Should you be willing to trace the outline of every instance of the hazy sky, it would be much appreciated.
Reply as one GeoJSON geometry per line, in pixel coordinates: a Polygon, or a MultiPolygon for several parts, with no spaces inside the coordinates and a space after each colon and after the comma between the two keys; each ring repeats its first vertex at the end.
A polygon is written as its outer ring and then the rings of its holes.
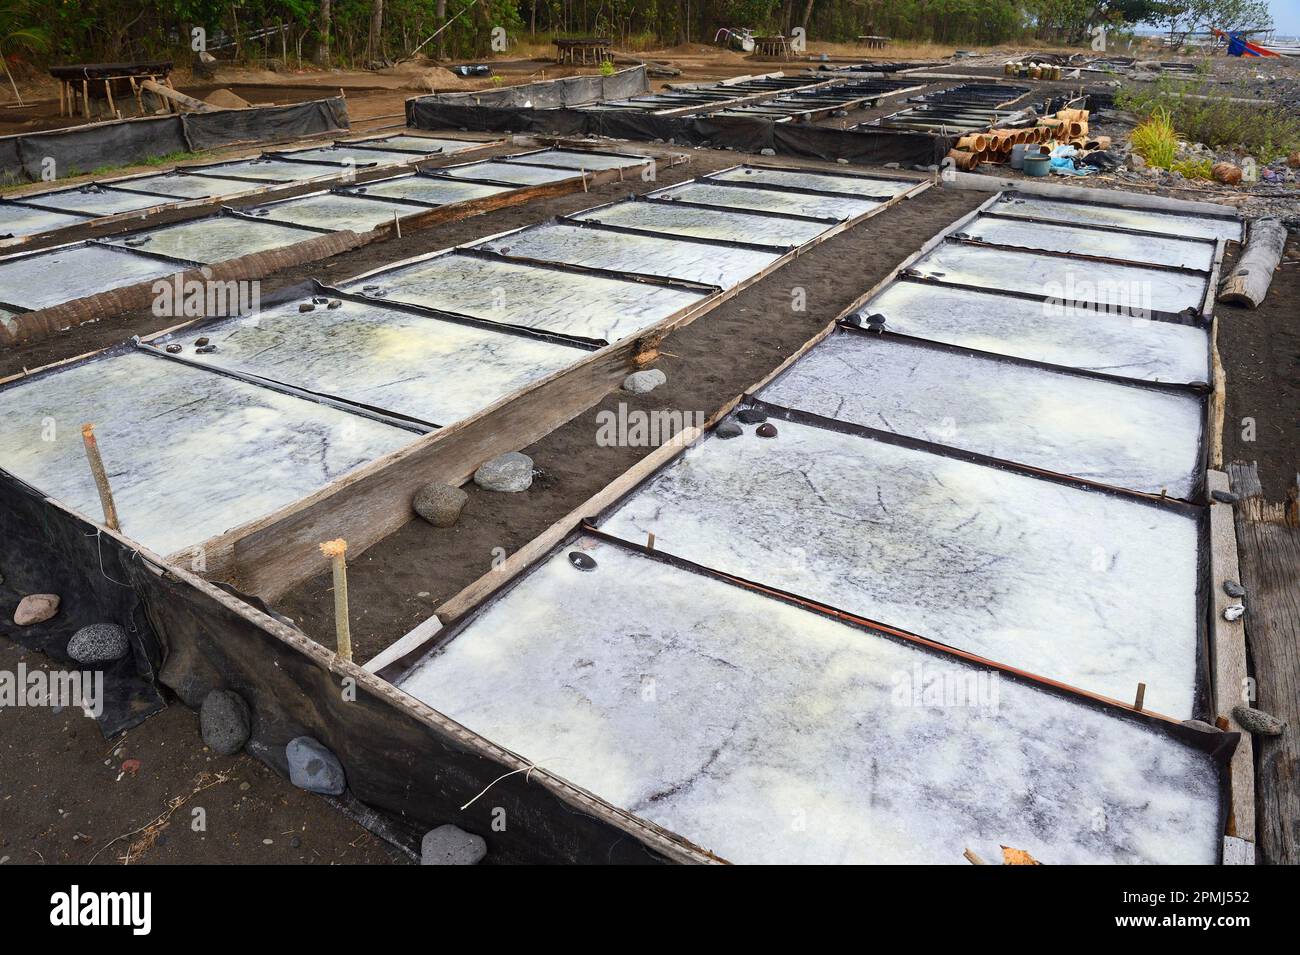
{"type": "Polygon", "coordinates": [[[1279,34],[1293,35],[1300,34],[1300,4],[1293,0],[1270,0],[1269,4],[1274,24],[1279,34]]]}

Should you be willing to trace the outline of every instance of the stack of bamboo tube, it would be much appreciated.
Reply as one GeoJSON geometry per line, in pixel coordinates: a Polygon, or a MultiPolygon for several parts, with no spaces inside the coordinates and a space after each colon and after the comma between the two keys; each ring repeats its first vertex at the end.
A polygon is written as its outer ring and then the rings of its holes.
{"type": "Polygon", "coordinates": [[[980,163],[1005,163],[1010,160],[1012,147],[1020,143],[1030,147],[1038,146],[1048,152],[1055,145],[1070,144],[1082,149],[1108,148],[1110,141],[1108,137],[1088,139],[1088,111],[1081,109],[1062,109],[1053,117],[1041,118],[1035,127],[994,129],[961,137],[948,155],[958,169],[972,170],[980,163]]]}

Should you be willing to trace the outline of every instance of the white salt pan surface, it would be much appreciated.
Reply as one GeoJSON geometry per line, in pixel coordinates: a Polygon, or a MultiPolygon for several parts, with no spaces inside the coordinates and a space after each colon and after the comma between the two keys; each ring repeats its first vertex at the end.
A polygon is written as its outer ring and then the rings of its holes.
{"type": "Polygon", "coordinates": [[[962,863],[968,846],[989,861],[1001,859],[1000,844],[1025,849],[1045,863],[1215,863],[1219,851],[1219,783],[1211,758],[1157,731],[1068,700],[609,545],[589,543],[597,570],[578,572],[560,551],[474,620],[441,654],[429,656],[399,683],[402,689],[465,726],[614,803],[736,863],[962,863]]]}
{"type": "Polygon", "coordinates": [[[659,550],[822,602],[1033,673],[1120,700],[1132,700],[1138,682],[1147,683],[1146,706],[1179,719],[1192,717],[1197,655],[1197,522],[1184,513],[854,436],[779,420],[777,438],[760,439],[748,425],[743,436],[729,440],[707,439],[632,495],[602,525],[610,533],[641,544],[652,531],[659,550]]]}

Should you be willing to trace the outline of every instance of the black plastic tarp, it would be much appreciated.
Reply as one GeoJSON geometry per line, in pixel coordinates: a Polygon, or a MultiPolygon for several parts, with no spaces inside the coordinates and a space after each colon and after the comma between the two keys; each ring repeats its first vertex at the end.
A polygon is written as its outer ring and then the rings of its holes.
{"type": "Polygon", "coordinates": [[[184,115],[185,131],[192,149],[199,150],[216,148],[235,142],[298,138],[317,133],[346,129],[350,126],[346,102],[341,96],[291,105],[232,110],[184,115]]]}
{"type": "Polygon", "coordinates": [[[163,700],[154,682],[161,659],[158,642],[133,579],[131,564],[139,565],[133,552],[123,550],[112,538],[100,535],[95,527],[49,505],[41,493],[5,472],[0,470],[0,622],[0,633],[25,647],[44,653],[62,670],[83,670],[67,654],[68,641],[79,628],[96,623],[118,624],[128,633],[132,654],[103,668],[103,708],[97,719],[106,736],[130,728],[158,710],[163,700]],[[47,622],[18,628],[12,617],[22,596],[50,592],[61,598],[57,615],[47,622]]]}
{"type": "Polygon", "coordinates": [[[173,153],[211,149],[242,142],[253,143],[294,139],[325,132],[346,129],[349,125],[346,103],[341,96],[284,106],[259,107],[160,117],[135,118],[0,138],[0,181],[33,181],[77,175],[109,165],[125,165],[173,153]]]}
{"type": "Polygon", "coordinates": [[[609,810],[597,810],[574,790],[566,798],[523,771],[504,753],[419,705],[377,678],[346,668],[302,633],[231,598],[225,591],[189,580],[52,501],[0,469],[0,614],[0,634],[65,663],[68,636],[87,622],[119,623],[131,634],[132,654],[105,673],[106,707],[100,723],[106,733],[119,732],[155,711],[162,704],[161,686],[194,708],[214,689],[234,690],[250,705],[252,728],[248,751],[287,776],[286,743],[306,734],[325,744],[343,763],[350,796],[393,820],[392,830],[415,835],[447,822],[486,838],[491,862],[663,863],[666,857],[610,820],[609,810]],[[57,617],[27,629],[12,626],[12,614],[21,594],[57,592],[63,601],[57,617]]]}
{"type": "Polygon", "coordinates": [[[865,129],[844,130],[803,123],[780,123],[764,117],[705,117],[656,115],[642,110],[530,109],[447,103],[430,97],[408,100],[408,126],[428,130],[458,129],[565,136],[593,136],[728,149],[752,153],[771,148],[778,154],[873,165],[896,163],[903,167],[938,164],[951,146],[952,138],[917,132],[865,129]]]}

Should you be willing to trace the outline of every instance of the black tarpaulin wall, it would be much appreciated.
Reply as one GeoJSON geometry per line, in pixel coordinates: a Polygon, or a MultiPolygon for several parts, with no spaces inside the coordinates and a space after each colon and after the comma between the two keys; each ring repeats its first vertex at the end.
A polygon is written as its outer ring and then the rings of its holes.
{"type": "Polygon", "coordinates": [[[23,646],[46,654],[63,670],[82,670],[66,653],[67,642],[79,628],[96,623],[112,623],[124,627],[131,641],[132,654],[104,668],[104,708],[97,721],[107,736],[132,727],[158,710],[163,700],[154,683],[161,661],[155,636],[128,567],[137,557],[68,512],[51,507],[39,492],[0,469],[0,573],[0,633],[23,646]],[[24,595],[49,592],[60,596],[59,613],[46,623],[20,628],[12,622],[15,608],[24,595]]]}
{"type": "Polygon", "coordinates": [[[346,129],[349,124],[346,103],[340,96],[286,106],[262,107],[160,117],[135,118],[86,125],[67,129],[0,137],[0,181],[39,181],[45,178],[51,160],[56,178],[78,175],[108,165],[125,165],[168,154],[216,148],[239,142],[260,142],[298,138],[317,133],[346,129]]]}
{"type": "Polygon", "coordinates": [[[861,165],[881,165],[892,162],[904,166],[939,164],[954,140],[928,133],[864,129],[844,130],[803,123],[779,123],[763,117],[718,117],[666,116],[635,109],[531,109],[450,103],[431,96],[407,100],[407,122],[410,127],[428,130],[464,129],[469,130],[567,136],[601,136],[618,139],[671,142],[676,145],[724,148],[753,154],[769,148],[780,154],[832,161],[842,159],[861,165]]]}
{"type": "Polygon", "coordinates": [[[3,541],[0,633],[64,662],[67,638],[79,626],[93,622],[117,622],[132,632],[133,654],[106,675],[106,733],[124,729],[156,710],[162,698],[151,677],[193,708],[214,688],[235,690],[248,702],[253,720],[249,751],[286,776],[285,744],[298,735],[311,735],[329,747],[342,762],[352,796],[396,821],[395,828],[413,837],[448,822],[486,838],[490,862],[662,863],[670,860],[611,820],[610,810],[598,808],[573,790],[566,798],[523,771],[505,754],[363,671],[345,664],[297,630],[246,607],[217,588],[181,576],[0,470],[0,537],[3,541]],[[45,624],[21,629],[11,624],[18,597],[30,592],[58,592],[63,600],[59,615],[45,624]]]}
{"type": "Polygon", "coordinates": [[[350,125],[346,102],[341,96],[291,105],[230,110],[182,115],[186,136],[193,150],[213,149],[234,142],[298,138],[317,133],[347,129],[350,125]]]}

